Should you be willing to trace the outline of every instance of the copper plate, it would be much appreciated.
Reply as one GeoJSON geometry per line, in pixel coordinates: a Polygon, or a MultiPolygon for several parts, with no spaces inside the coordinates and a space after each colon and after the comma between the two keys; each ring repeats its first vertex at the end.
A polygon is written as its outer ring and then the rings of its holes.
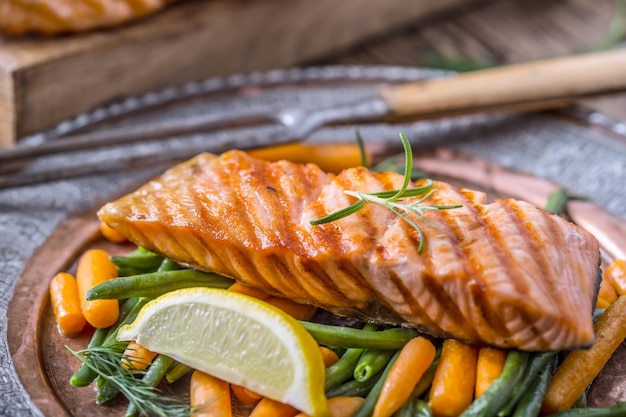
{"type": "MultiPolygon", "coordinates": [[[[0,371],[0,415],[86,416],[123,415],[125,406],[122,402],[109,407],[95,407],[92,388],[70,388],[67,381],[78,364],[66,348],[80,349],[86,345],[89,333],[73,338],[61,337],[55,327],[47,293],[49,281],[57,271],[71,271],[79,254],[88,248],[96,246],[120,253],[131,249],[102,241],[98,234],[95,210],[104,202],[136,186],[163,168],[148,167],[138,170],[131,167],[126,171],[0,192],[0,227],[6,237],[0,244],[0,267],[5,267],[9,289],[14,289],[7,311],[7,352],[14,368],[3,366],[0,371]]],[[[390,144],[397,144],[397,131],[405,131],[413,141],[417,164],[433,176],[486,191],[492,196],[511,196],[543,205],[549,193],[563,184],[573,191],[592,196],[592,201],[570,203],[568,209],[573,219],[594,233],[602,243],[604,259],[626,258],[625,196],[622,192],[626,143],[619,124],[610,124],[598,115],[540,114],[536,115],[420,122],[397,125],[370,125],[360,127],[364,137],[377,139],[372,146],[379,153],[396,150],[390,144]],[[619,183],[604,180],[608,176],[619,183]]],[[[410,80],[434,74],[420,70],[376,69],[335,68],[313,72],[294,81],[294,73],[276,73],[269,77],[275,84],[258,86],[260,75],[237,79],[240,86],[232,88],[233,81],[221,80],[228,89],[207,92],[191,97],[177,97],[191,108],[204,108],[211,105],[249,106],[251,101],[261,96],[272,102],[293,99],[300,103],[304,97],[314,104],[324,105],[346,89],[350,95],[375,83],[410,80]]],[[[183,113],[174,98],[157,109],[147,105],[139,105],[125,113],[94,113],[68,123],[63,132],[53,131],[41,136],[56,136],[72,130],[106,128],[107,124],[123,124],[139,120],[145,123],[162,112],[183,113]]],[[[604,405],[626,400],[626,352],[622,346],[590,390],[590,405],[604,405]]],[[[313,141],[352,141],[352,128],[327,128],[313,135],[313,141]]],[[[180,146],[176,141],[157,145],[166,153],[169,146],[180,146]]],[[[92,158],[110,157],[105,149],[92,158]]],[[[168,97],[176,97],[170,90],[168,97]]]]}
{"type": "MultiPolygon", "coordinates": [[[[85,347],[89,339],[89,331],[73,339],[60,335],[56,328],[48,297],[48,284],[54,271],[71,271],[79,254],[90,247],[101,247],[113,253],[123,253],[132,249],[128,246],[108,243],[100,238],[94,210],[66,221],[55,230],[46,242],[30,260],[18,283],[9,311],[9,326],[11,333],[9,344],[16,369],[26,389],[35,403],[45,415],[54,416],[66,413],[72,416],[98,416],[123,415],[124,404],[119,403],[109,407],[94,407],[95,396],[91,388],[71,388],[67,382],[78,364],[66,347],[78,350],[85,347]]],[[[525,199],[539,205],[545,204],[548,195],[559,188],[557,184],[528,175],[507,170],[498,165],[474,158],[464,157],[443,149],[430,156],[418,157],[415,162],[435,178],[441,178],[477,189],[485,190],[491,194],[525,199]]],[[[593,226],[603,245],[605,256],[609,260],[624,253],[616,253],[608,248],[626,248],[626,227],[613,216],[589,203],[578,203],[570,206],[572,215],[593,226]]],[[[620,349],[606,375],[601,376],[591,391],[590,404],[609,404],[618,400],[626,400],[626,396],[621,394],[626,388],[626,370],[618,366],[626,357],[626,350],[620,349]]]]}

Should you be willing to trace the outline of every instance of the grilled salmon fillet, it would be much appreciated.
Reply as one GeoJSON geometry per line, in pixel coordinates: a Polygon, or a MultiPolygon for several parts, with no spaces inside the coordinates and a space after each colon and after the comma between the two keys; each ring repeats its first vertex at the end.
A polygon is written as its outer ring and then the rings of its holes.
{"type": "Polygon", "coordinates": [[[29,33],[36,33],[48,35],[56,35],[64,33],[80,32],[92,29],[116,26],[131,20],[140,18],[159,10],[175,0],[0,0],[0,30],[13,35],[23,35],[29,33]]]}
{"type": "Polygon", "coordinates": [[[244,284],[301,302],[312,304],[339,315],[356,317],[371,321],[413,327],[436,336],[453,338],[473,343],[526,350],[559,350],[589,346],[594,340],[591,315],[596,296],[599,244],[588,232],[567,221],[523,201],[508,199],[487,203],[485,193],[454,187],[444,182],[435,182],[435,191],[424,204],[462,206],[456,209],[427,211],[424,219],[412,218],[423,230],[424,250],[418,254],[420,236],[416,229],[383,205],[369,203],[352,216],[317,226],[309,222],[352,204],[356,198],[344,194],[344,190],[371,192],[401,188],[404,176],[394,173],[376,173],[361,167],[348,169],[337,175],[325,173],[316,166],[279,161],[271,164],[235,150],[220,155],[202,154],[171,169],[132,193],[104,206],[98,213],[100,219],[136,243],[192,268],[225,274],[244,284]]]}

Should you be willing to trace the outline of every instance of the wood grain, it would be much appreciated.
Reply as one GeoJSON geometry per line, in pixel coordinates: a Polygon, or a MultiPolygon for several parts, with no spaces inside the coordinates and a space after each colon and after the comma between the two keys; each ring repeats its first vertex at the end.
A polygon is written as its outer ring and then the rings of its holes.
{"type": "Polygon", "coordinates": [[[7,146],[20,137],[53,126],[60,121],[121,97],[213,76],[291,66],[339,53],[358,43],[393,30],[424,21],[476,0],[442,0],[434,2],[359,0],[315,0],[221,0],[201,1],[182,2],[151,17],[122,28],[59,38],[0,38],[0,146],[7,146]]]}
{"type": "MultiPolygon", "coordinates": [[[[477,66],[490,66],[509,63],[517,63],[589,51],[601,47],[609,35],[610,27],[616,16],[614,0],[553,0],[548,2],[540,0],[500,0],[485,3],[445,20],[428,25],[416,25],[401,32],[380,39],[346,53],[315,63],[322,64],[381,64],[411,66],[427,66],[456,65],[467,60],[477,66]]],[[[626,120],[626,94],[602,99],[586,100],[582,104],[601,111],[618,120],[626,120]]]]}

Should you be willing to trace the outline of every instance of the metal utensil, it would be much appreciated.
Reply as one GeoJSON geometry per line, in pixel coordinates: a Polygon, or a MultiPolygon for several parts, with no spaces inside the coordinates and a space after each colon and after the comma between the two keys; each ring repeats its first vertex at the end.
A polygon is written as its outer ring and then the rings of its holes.
{"type": "MultiPolygon", "coordinates": [[[[626,65],[626,50],[616,50],[506,66],[448,77],[398,85],[384,84],[379,87],[376,94],[365,101],[307,112],[300,109],[265,110],[232,116],[206,114],[183,120],[172,120],[147,128],[138,127],[134,129],[101,131],[62,138],[33,147],[18,147],[0,152],[0,173],[17,173],[21,168],[20,161],[61,153],[165,138],[179,135],[261,124],[274,123],[286,127],[282,132],[214,141],[206,144],[206,151],[217,152],[236,147],[244,149],[302,140],[317,129],[325,125],[388,120],[413,120],[474,113],[500,111],[531,111],[566,107],[581,98],[626,90],[626,79],[623,75],[626,65]]],[[[50,180],[59,177],[58,173],[45,171],[32,175],[14,175],[0,180],[0,188],[50,180]]],[[[90,166],[75,171],[70,175],[82,175],[90,172],[90,166]]]]}

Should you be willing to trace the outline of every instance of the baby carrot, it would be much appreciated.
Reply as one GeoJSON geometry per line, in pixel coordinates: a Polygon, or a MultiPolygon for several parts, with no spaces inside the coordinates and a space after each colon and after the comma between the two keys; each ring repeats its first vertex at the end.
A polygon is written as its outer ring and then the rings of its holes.
{"type": "Polygon", "coordinates": [[[76,277],[82,313],[87,321],[95,328],[103,328],[111,326],[117,320],[119,313],[119,304],[117,300],[99,300],[87,301],[86,294],[89,290],[97,285],[117,276],[117,268],[111,261],[107,252],[99,249],[92,249],[84,253],[79,260],[76,277]]]}
{"type": "Polygon", "coordinates": [[[475,398],[479,397],[487,390],[494,380],[498,378],[501,374],[506,360],[507,354],[505,350],[489,347],[483,347],[478,351],[478,355],[476,371],[475,398]]]}
{"type": "Polygon", "coordinates": [[[142,371],[146,370],[148,366],[152,363],[157,354],[151,351],[134,341],[130,341],[123,354],[122,360],[121,362],[123,367],[133,372],[142,371]]]}
{"type": "Polygon", "coordinates": [[[232,416],[232,411],[230,395],[229,383],[197,370],[192,373],[190,384],[190,393],[191,417],[228,417],[232,416]]]}
{"type": "Polygon", "coordinates": [[[228,290],[247,295],[260,300],[267,300],[271,295],[261,290],[236,282],[228,288],[228,290]]]}
{"type": "Polygon", "coordinates": [[[264,396],[254,408],[251,413],[249,417],[294,417],[299,413],[297,409],[289,405],[278,402],[270,399],[264,396]]]}
{"type": "Polygon", "coordinates": [[[319,346],[322,357],[325,367],[326,368],[327,368],[333,365],[338,362],[339,358],[337,354],[335,352],[328,348],[323,346],[319,346]]]}
{"type": "Polygon", "coordinates": [[[235,384],[231,384],[231,389],[234,395],[238,401],[244,404],[249,405],[253,405],[259,402],[262,396],[251,391],[244,387],[235,384]]]}
{"type": "Polygon", "coordinates": [[[270,161],[286,160],[299,163],[313,163],[317,165],[324,171],[336,173],[344,169],[361,165],[361,154],[358,144],[310,144],[292,143],[294,144],[281,145],[263,148],[249,151],[252,156],[270,161]]]}
{"type": "Polygon", "coordinates": [[[596,308],[605,308],[613,302],[614,302],[619,295],[612,283],[611,280],[603,277],[600,286],[598,294],[598,300],[596,303],[596,308]]]}
{"type": "Polygon", "coordinates": [[[443,417],[458,416],[472,403],[476,378],[477,354],[477,348],[451,339],[446,339],[443,344],[441,356],[431,388],[430,397],[430,405],[435,415],[443,417]]]}
{"type": "Polygon", "coordinates": [[[626,337],[626,296],[621,296],[610,305],[594,324],[596,340],[590,349],[574,351],[568,354],[555,373],[548,387],[542,407],[542,414],[550,414],[571,408],[576,401],[585,391],[604,366],[613,353],[626,337]]]}
{"type": "Polygon", "coordinates": [[[603,281],[607,280],[610,282],[618,294],[619,295],[626,295],[626,260],[614,260],[603,272],[603,281]]]}
{"type": "MultiPolygon", "coordinates": [[[[328,400],[328,403],[332,417],[352,417],[361,406],[364,402],[364,398],[360,397],[356,397],[335,397],[328,400]]],[[[300,413],[295,416],[298,417],[308,417],[308,414],[300,413]]]]}
{"type": "Polygon", "coordinates": [[[65,335],[74,335],[82,331],[86,323],[86,321],[81,311],[77,285],[75,278],[69,274],[61,272],[54,276],[50,284],[50,295],[54,313],[59,330],[65,335]]]}
{"type": "Polygon", "coordinates": [[[374,408],[373,417],[389,417],[399,409],[407,401],[416,385],[435,357],[436,349],[432,343],[427,339],[422,337],[417,337],[412,339],[402,348],[398,357],[384,381],[381,391],[374,408]]]}
{"type": "Polygon", "coordinates": [[[121,243],[126,242],[127,238],[120,233],[103,222],[100,222],[100,227],[99,227],[101,235],[106,239],[111,242],[116,243],[121,243]]]}
{"type": "Polygon", "coordinates": [[[272,296],[264,301],[267,303],[279,308],[296,319],[300,320],[309,321],[316,311],[316,307],[311,305],[297,303],[291,300],[285,298],[272,296]]]}

